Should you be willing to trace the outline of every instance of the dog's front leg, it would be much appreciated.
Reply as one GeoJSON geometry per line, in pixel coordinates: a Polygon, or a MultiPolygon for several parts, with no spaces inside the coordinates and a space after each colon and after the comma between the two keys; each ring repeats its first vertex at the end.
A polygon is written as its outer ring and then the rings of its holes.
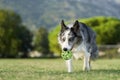
{"type": "Polygon", "coordinates": [[[84,57],[84,62],[83,66],[84,64],[83,69],[85,71],[89,71],[90,69],[90,53],[86,53],[84,57]]]}
{"type": "Polygon", "coordinates": [[[67,66],[68,72],[72,72],[72,59],[68,59],[70,60],[66,60],[66,64],[67,66]]]}

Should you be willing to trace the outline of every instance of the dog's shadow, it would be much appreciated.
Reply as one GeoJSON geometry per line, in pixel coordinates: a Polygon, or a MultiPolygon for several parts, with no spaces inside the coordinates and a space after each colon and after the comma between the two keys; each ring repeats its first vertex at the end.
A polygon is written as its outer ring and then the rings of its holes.
{"type": "MultiPolygon", "coordinates": [[[[98,69],[100,70],[96,69],[94,70],[88,71],[88,73],[107,73],[105,74],[110,73],[120,73],[120,69],[116,70],[118,69],[98,69]]],[[[84,73],[87,71],[80,71],[84,73]]],[[[77,73],[79,73],[78,71],[77,73]]]]}
{"type": "Polygon", "coordinates": [[[116,70],[118,69],[100,69],[98,70],[85,71],[81,71],[83,70],[79,71],[74,71],[70,73],[69,73],[66,71],[62,71],[58,72],[58,71],[53,72],[52,70],[51,74],[55,75],[54,74],[56,75],[65,74],[87,74],[85,73],[90,74],[92,73],[97,74],[102,73],[107,74],[111,74],[109,73],[116,74],[120,74],[120,69],[116,70]]]}

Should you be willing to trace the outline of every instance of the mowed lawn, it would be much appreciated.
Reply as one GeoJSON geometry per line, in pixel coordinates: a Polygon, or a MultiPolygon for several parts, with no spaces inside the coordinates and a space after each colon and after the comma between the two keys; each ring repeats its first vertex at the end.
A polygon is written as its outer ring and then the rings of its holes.
{"type": "Polygon", "coordinates": [[[92,71],[86,72],[82,71],[82,67],[83,63],[82,60],[75,60],[73,61],[74,67],[74,72],[70,73],[67,73],[66,66],[64,60],[60,59],[0,59],[0,80],[120,80],[120,59],[100,59],[92,62],[92,71]]]}

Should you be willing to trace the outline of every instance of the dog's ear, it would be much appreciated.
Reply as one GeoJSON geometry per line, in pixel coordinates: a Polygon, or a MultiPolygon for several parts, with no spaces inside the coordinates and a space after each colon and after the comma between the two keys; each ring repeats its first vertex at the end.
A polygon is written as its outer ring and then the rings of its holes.
{"type": "Polygon", "coordinates": [[[62,20],[61,23],[61,32],[62,32],[65,30],[69,28],[64,24],[64,20],[62,20]]]}
{"type": "Polygon", "coordinates": [[[73,26],[73,28],[74,32],[78,32],[79,30],[79,22],[80,21],[76,20],[73,26]]]}

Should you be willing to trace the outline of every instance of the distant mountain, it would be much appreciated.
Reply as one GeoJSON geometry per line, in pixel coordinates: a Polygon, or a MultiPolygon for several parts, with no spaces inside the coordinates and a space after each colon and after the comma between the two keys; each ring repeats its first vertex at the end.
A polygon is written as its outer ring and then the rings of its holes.
{"type": "Polygon", "coordinates": [[[95,16],[113,16],[119,18],[120,18],[120,0],[0,0],[0,9],[9,9],[13,10],[21,15],[24,24],[31,28],[37,27],[44,26],[49,29],[50,28],[51,28],[58,24],[61,20],[62,19],[69,20],[74,20],[79,18],[83,18],[95,16]]]}

